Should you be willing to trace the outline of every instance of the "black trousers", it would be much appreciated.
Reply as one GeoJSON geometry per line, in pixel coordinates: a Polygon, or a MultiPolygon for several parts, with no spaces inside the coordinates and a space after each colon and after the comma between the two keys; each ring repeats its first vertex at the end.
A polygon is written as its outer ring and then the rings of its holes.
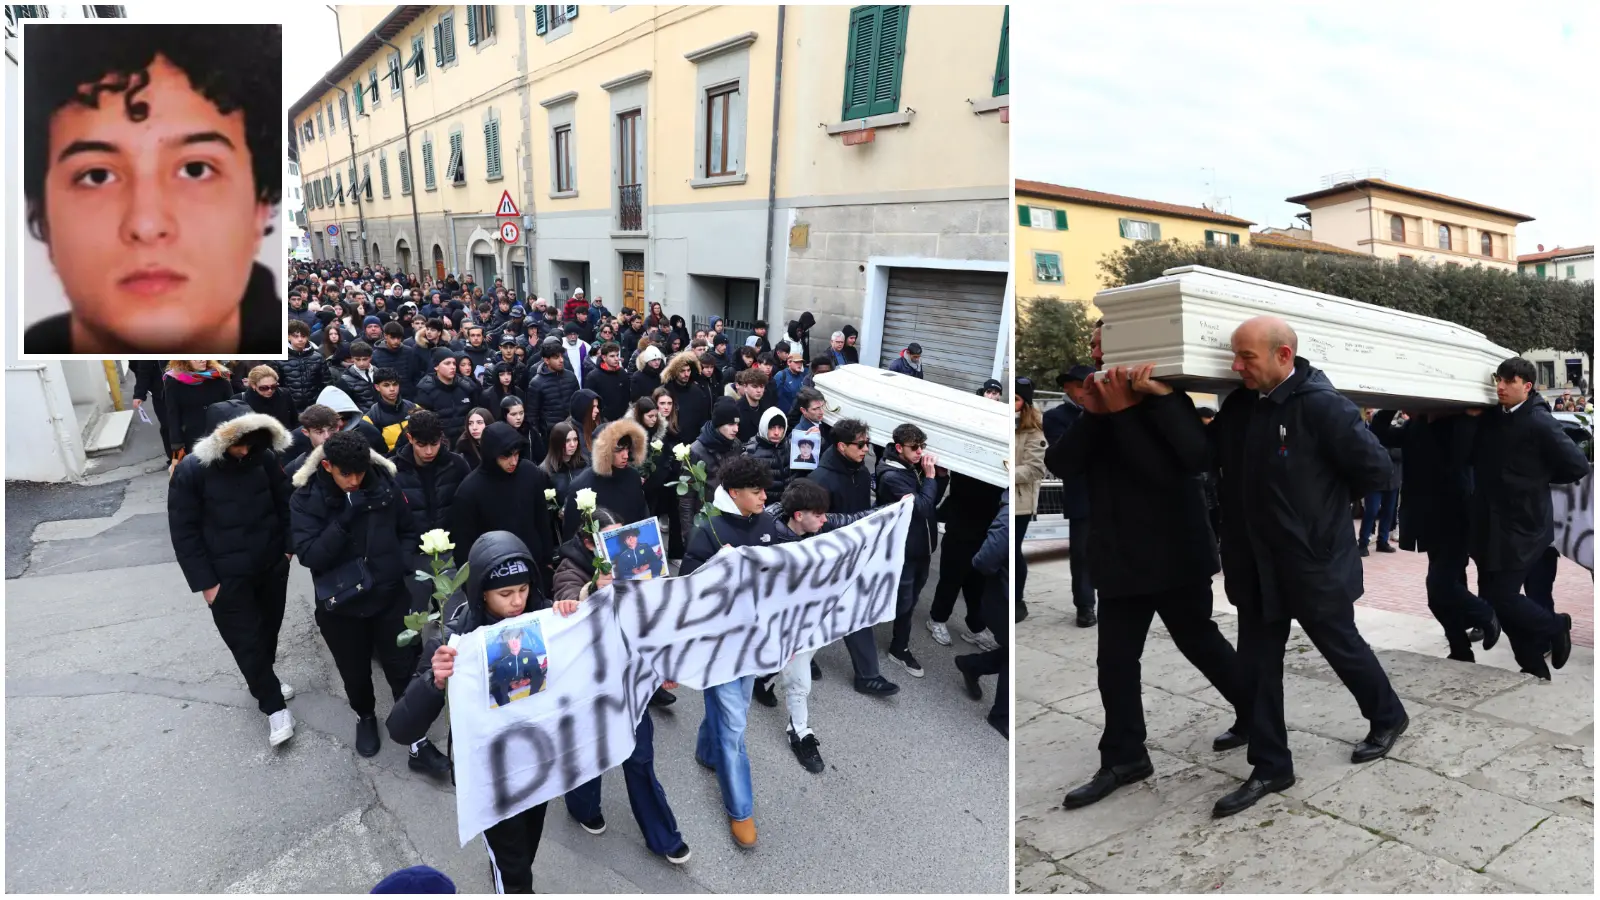
{"type": "Polygon", "coordinates": [[[1090,522],[1088,517],[1069,519],[1069,559],[1071,571],[1071,581],[1074,607],[1081,612],[1093,612],[1096,607],[1096,598],[1089,572],[1090,522]]]}
{"type": "Polygon", "coordinates": [[[1146,759],[1146,731],[1141,696],[1141,656],[1152,620],[1159,614],[1181,654],[1202,673],[1235,710],[1235,729],[1248,730],[1250,704],[1240,676],[1235,652],[1212,618],[1212,592],[1209,582],[1158,593],[1109,599],[1100,607],[1097,668],[1099,689],[1105,714],[1105,728],[1099,744],[1102,768],[1134,764],[1146,759]]]}
{"type": "Polygon", "coordinates": [[[375,650],[394,699],[398,699],[404,692],[416,667],[420,646],[417,641],[406,647],[397,647],[396,638],[405,629],[403,618],[410,611],[411,597],[401,585],[380,589],[387,590],[391,598],[378,613],[369,617],[346,616],[316,608],[315,619],[338,669],[353,711],[362,717],[375,715],[376,705],[371,666],[375,650]]]}
{"type": "MultiPolygon", "coordinates": [[[[1561,632],[1564,625],[1553,609],[1553,597],[1542,583],[1550,566],[1541,558],[1533,568],[1541,568],[1539,578],[1530,578],[1530,571],[1519,569],[1477,573],[1480,597],[1493,609],[1503,628],[1521,671],[1546,679],[1551,678],[1549,668],[1543,657],[1553,638],[1561,632]],[[1538,598],[1523,593],[1524,585],[1529,585],[1528,592],[1538,598]]],[[[1553,574],[1548,581],[1553,584],[1553,574]]]]}
{"type": "Polygon", "coordinates": [[[919,558],[906,558],[902,570],[898,590],[896,614],[893,623],[890,650],[903,652],[908,649],[914,610],[921,593],[930,575],[931,557],[924,556],[919,558]]]}
{"type": "Polygon", "coordinates": [[[1012,526],[1015,534],[1013,559],[1014,603],[1020,607],[1025,603],[1025,592],[1028,570],[1026,559],[1023,553],[1023,545],[1028,527],[1033,519],[1033,515],[1019,515],[1013,515],[1012,526]]]}
{"type": "MultiPolygon", "coordinates": [[[[1267,779],[1294,774],[1284,710],[1283,663],[1291,620],[1264,621],[1258,612],[1241,610],[1239,617],[1239,665],[1244,694],[1252,700],[1247,758],[1254,768],[1254,777],[1267,779]]],[[[1407,713],[1373,652],[1356,629],[1353,604],[1336,613],[1310,621],[1301,620],[1302,628],[1353,697],[1374,731],[1397,725],[1407,713]]]]}
{"type": "Polygon", "coordinates": [[[1491,606],[1468,589],[1467,569],[1468,555],[1467,548],[1463,545],[1428,549],[1426,587],[1429,610],[1444,630],[1452,656],[1468,659],[1473,656],[1472,644],[1467,635],[1467,629],[1487,627],[1494,615],[1491,606]]]}
{"type": "Polygon", "coordinates": [[[983,599],[983,610],[987,621],[992,622],[991,631],[998,645],[997,649],[954,657],[954,662],[958,669],[978,675],[997,675],[994,703],[988,715],[990,721],[1004,726],[1006,733],[1010,733],[1011,718],[1010,681],[1011,664],[1008,586],[1009,582],[1003,570],[995,576],[987,578],[983,599]]]}
{"type": "Polygon", "coordinates": [[[540,844],[548,803],[542,803],[495,824],[483,832],[489,854],[497,893],[533,893],[532,868],[540,844]]]}
{"type": "Polygon", "coordinates": [[[273,669],[280,630],[286,607],[286,588],[290,566],[288,558],[281,558],[272,569],[255,578],[223,579],[210,609],[216,628],[231,652],[261,712],[270,715],[285,708],[279,680],[273,669]]]}
{"type": "Polygon", "coordinates": [[[972,558],[982,546],[984,535],[971,536],[958,533],[954,535],[946,532],[940,551],[940,580],[937,584],[930,609],[930,619],[939,623],[947,623],[953,613],[958,594],[966,600],[965,624],[968,630],[975,634],[984,630],[987,624],[982,612],[986,577],[971,564],[972,558]]]}

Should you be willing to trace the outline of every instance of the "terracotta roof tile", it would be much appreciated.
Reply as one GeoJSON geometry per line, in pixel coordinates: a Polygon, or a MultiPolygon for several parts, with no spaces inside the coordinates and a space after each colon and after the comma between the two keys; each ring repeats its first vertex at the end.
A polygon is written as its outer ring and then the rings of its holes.
{"type": "Polygon", "coordinates": [[[1257,223],[1204,208],[1166,203],[1047,183],[1020,179],[1015,182],[1015,190],[1018,194],[1112,208],[1152,213],[1215,223],[1248,227],[1257,223]]]}
{"type": "Polygon", "coordinates": [[[1286,198],[1286,202],[1305,204],[1309,200],[1332,196],[1349,191],[1358,191],[1369,188],[1381,189],[1422,199],[1446,203],[1524,222],[1534,221],[1533,217],[1478,203],[1436,193],[1395,184],[1381,179],[1362,179],[1311,192],[1286,198]]]}
{"type": "Polygon", "coordinates": [[[1368,255],[1323,242],[1282,235],[1258,233],[1253,232],[1250,236],[1252,245],[1274,249],[1295,250],[1343,255],[1364,256],[1368,255]]]}
{"type": "Polygon", "coordinates": [[[1570,248],[1564,248],[1558,247],[1552,250],[1545,251],[1532,254],[1520,255],[1517,259],[1517,263],[1531,263],[1548,261],[1553,259],[1586,255],[1593,255],[1594,249],[1593,244],[1584,247],[1570,248]]]}

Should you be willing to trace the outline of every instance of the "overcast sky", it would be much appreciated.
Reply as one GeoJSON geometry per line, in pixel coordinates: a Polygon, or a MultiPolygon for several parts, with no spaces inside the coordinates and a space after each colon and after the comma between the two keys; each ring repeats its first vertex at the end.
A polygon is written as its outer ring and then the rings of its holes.
{"type": "Polygon", "coordinates": [[[1304,208],[1283,198],[1319,189],[1326,174],[1370,167],[1387,168],[1388,180],[1534,216],[1517,230],[1519,253],[1534,253],[1535,244],[1577,246],[1595,242],[1594,20],[1590,0],[1476,6],[1404,0],[1320,2],[1119,2],[1020,7],[1011,55],[1019,88],[1013,122],[1014,176],[1186,205],[1229,196],[1232,214],[1266,225],[1285,226],[1304,208]]]}
{"type": "Polygon", "coordinates": [[[291,104],[297,100],[330,69],[341,59],[338,32],[334,13],[321,3],[294,7],[299,13],[285,24],[285,105],[291,104]]]}

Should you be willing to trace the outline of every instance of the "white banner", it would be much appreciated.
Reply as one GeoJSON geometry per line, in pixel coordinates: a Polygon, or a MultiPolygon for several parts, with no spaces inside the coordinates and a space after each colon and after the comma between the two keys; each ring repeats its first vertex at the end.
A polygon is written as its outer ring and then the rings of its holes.
{"type": "Polygon", "coordinates": [[[1555,537],[1554,545],[1561,554],[1593,572],[1593,496],[1594,470],[1591,464],[1590,474],[1573,484],[1551,486],[1555,537]]]}
{"type": "Polygon", "coordinates": [[[656,687],[667,680],[700,690],[745,676],[776,672],[798,651],[820,648],[852,632],[893,618],[911,513],[910,497],[844,528],[785,545],[725,549],[689,576],[617,583],[591,597],[568,619],[546,609],[484,627],[450,641],[460,651],[447,688],[455,767],[459,839],[464,844],[496,822],[557,797],[620,764],[633,752],[633,731],[656,687]]]}

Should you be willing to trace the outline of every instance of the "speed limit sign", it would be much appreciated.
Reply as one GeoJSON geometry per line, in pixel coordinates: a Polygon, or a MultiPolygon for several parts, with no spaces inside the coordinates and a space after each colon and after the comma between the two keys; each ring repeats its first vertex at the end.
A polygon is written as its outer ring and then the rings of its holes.
{"type": "Polygon", "coordinates": [[[520,230],[516,223],[511,221],[505,221],[500,227],[499,233],[502,240],[509,244],[516,243],[520,236],[520,230]]]}

